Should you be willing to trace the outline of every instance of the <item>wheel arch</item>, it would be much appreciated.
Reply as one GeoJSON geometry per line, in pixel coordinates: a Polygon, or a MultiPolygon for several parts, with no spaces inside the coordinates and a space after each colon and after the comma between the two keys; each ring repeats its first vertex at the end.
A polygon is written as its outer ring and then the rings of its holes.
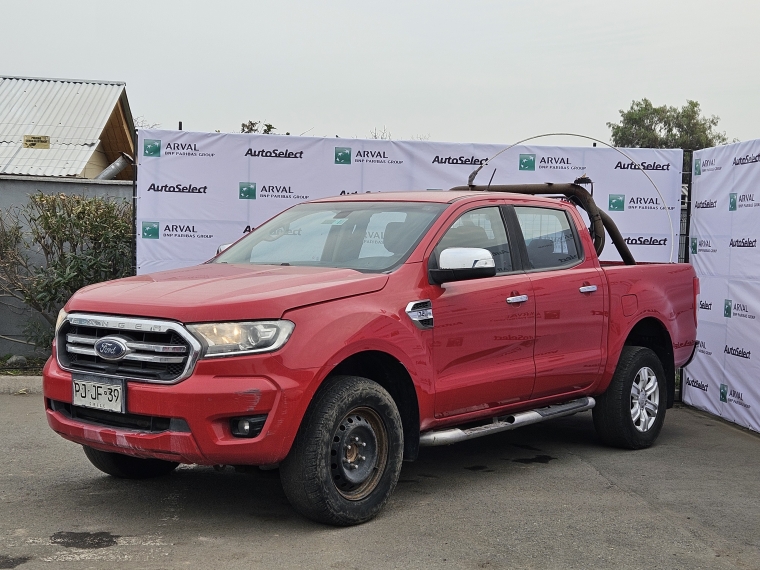
{"type": "Polygon", "coordinates": [[[376,350],[367,350],[350,355],[343,359],[330,373],[327,378],[338,375],[358,376],[369,379],[379,384],[390,394],[396,405],[402,420],[404,439],[404,460],[411,461],[416,459],[419,452],[420,415],[419,402],[414,383],[411,376],[404,365],[397,359],[388,353],[376,350]]]}
{"type": "Polygon", "coordinates": [[[666,375],[667,397],[667,408],[672,408],[675,394],[675,364],[672,338],[666,326],[659,319],[652,317],[647,317],[637,322],[630,331],[623,346],[639,346],[649,348],[658,356],[666,375]]]}

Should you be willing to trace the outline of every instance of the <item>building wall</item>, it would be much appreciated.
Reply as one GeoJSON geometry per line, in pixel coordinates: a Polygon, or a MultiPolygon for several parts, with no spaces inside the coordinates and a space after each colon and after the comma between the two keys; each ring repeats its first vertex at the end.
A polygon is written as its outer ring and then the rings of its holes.
{"type": "MultiPolygon", "coordinates": [[[[83,195],[89,197],[110,197],[131,200],[133,195],[133,183],[129,181],[111,181],[0,175],[0,211],[5,211],[14,206],[20,206],[26,204],[29,196],[37,192],[48,194],[62,193],[69,195],[83,195]]],[[[0,356],[7,354],[35,355],[42,356],[43,354],[35,352],[34,347],[23,343],[24,339],[23,332],[26,322],[30,319],[37,318],[32,310],[13,299],[0,296],[0,356]]]]}

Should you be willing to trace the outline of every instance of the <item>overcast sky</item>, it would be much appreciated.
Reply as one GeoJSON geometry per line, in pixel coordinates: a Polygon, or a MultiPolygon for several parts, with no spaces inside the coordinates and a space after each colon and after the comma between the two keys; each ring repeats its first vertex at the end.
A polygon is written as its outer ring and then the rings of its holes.
{"type": "MultiPolygon", "coordinates": [[[[5,0],[0,5],[2,20],[0,74],[16,76],[124,80],[133,114],[171,130],[182,120],[185,130],[239,132],[241,123],[250,119],[272,122],[281,133],[368,138],[371,130],[386,128],[395,140],[424,137],[434,141],[507,143],[546,132],[569,131],[610,141],[606,122],[619,120],[619,110],[646,96],[656,105],[684,105],[687,99],[698,100],[705,114],[721,116],[720,127],[731,139],[760,139],[760,2],[747,0],[673,1],[665,0],[447,1],[321,2],[207,1],[5,0]]],[[[537,144],[589,144],[584,141],[544,139],[537,144]]]]}

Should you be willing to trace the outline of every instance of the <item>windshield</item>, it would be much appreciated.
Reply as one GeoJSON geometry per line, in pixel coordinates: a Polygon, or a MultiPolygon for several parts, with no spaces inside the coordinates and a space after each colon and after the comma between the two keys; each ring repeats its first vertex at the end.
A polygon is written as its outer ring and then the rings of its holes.
{"type": "Polygon", "coordinates": [[[389,271],[403,262],[439,214],[446,208],[445,204],[402,202],[329,202],[298,205],[282,213],[257,229],[213,260],[214,263],[283,265],[347,268],[371,272],[389,271]]]}

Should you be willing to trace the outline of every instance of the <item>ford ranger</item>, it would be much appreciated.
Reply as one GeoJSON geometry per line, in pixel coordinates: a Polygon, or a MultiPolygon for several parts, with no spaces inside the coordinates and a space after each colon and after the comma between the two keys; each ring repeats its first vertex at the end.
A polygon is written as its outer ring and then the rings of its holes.
{"type": "Polygon", "coordinates": [[[82,445],[87,458],[100,470],[115,477],[142,478],[168,474],[181,464],[278,467],[284,491],[296,510],[314,520],[337,525],[357,524],[373,518],[387,501],[398,480],[403,460],[415,460],[422,446],[449,444],[591,409],[598,437],[606,444],[631,449],[648,447],[656,440],[674,396],[675,370],[690,359],[695,345],[698,280],[689,264],[636,264],[614,225],[579,185],[562,184],[340,196],[298,204],[271,219],[203,265],[96,284],[77,291],[58,316],[53,352],[44,369],[44,398],[49,426],[63,437],[82,445]],[[599,263],[607,229],[625,263],[599,263]],[[592,226],[588,228],[576,206],[584,207],[592,226]]]}

